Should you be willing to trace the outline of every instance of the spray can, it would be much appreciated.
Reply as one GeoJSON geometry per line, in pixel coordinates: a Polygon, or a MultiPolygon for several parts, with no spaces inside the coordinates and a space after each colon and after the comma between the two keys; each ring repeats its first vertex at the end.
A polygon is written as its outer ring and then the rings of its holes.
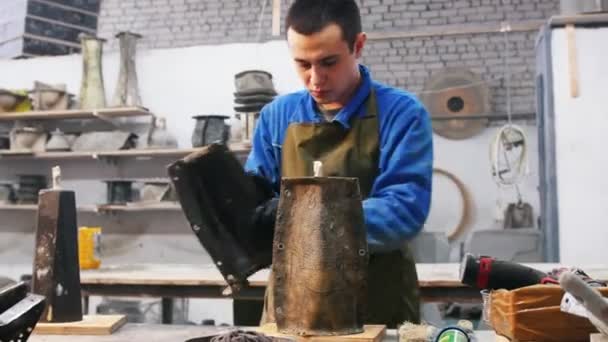
{"type": "Polygon", "coordinates": [[[80,227],[78,234],[78,248],[80,269],[95,269],[99,268],[101,263],[100,256],[101,227],[80,227]]]}

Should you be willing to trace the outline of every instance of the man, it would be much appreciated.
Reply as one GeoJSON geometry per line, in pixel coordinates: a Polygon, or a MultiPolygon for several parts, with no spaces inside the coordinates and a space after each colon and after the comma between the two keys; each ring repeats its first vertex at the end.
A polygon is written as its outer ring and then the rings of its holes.
{"type": "MultiPolygon", "coordinates": [[[[432,131],[428,114],[420,102],[411,94],[373,81],[368,69],[357,62],[366,42],[366,35],[361,30],[361,22],[359,10],[354,0],[296,0],[289,10],[286,20],[288,45],[298,73],[307,90],[281,96],[262,109],[252,143],[252,150],[246,164],[246,170],[267,179],[278,193],[281,177],[300,177],[313,175],[312,161],[319,160],[324,162],[323,173],[328,176],[358,177],[363,198],[363,206],[370,254],[368,308],[366,323],[386,324],[392,328],[404,321],[419,322],[418,284],[414,260],[405,243],[421,229],[428,213],[431,194],[432,159],[432,131]]],[[[259,212],[258,220],[274,221],[277,200],[268,202],[259,212]]],[[[271,301],[267,293],[263,322],[274,321],[271,301]]]]}

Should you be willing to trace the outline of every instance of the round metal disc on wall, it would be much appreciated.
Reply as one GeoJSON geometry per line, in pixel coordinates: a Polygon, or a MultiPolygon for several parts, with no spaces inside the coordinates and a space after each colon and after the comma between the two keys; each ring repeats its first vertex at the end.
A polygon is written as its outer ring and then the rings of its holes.
{"type": "MultiPolygon", "coordinates": [[[[433,118],[452,116],[456,118],[474,115],[486,114],[490,113],[490,96],[488,87],[478,75],[467,69],[455,68],[446,68],[428,78],[420,98],[433,118]]],[[[488,119],[466,120],[433,120],[432,124],[434,132],[448,139],[460,140],[469,138],[481,132],[487,125],[488,119]]]]}

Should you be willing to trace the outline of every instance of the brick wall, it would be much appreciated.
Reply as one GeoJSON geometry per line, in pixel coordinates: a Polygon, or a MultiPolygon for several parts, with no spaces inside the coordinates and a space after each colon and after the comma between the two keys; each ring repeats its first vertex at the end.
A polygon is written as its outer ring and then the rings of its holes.
{"type": "MultiPolygon", "coordinates": [[[[509,33],[512,96],[513,112],[532,112],[534,108],[534,88],[533,79],[535,64],[534,44],[539,22],[558,12],[560,0],[359,0],[364,28],[372,37],[364,55],[363,62],[371,67],[375,78],[386,83],[418,92],[422,90],[426,79],[435,72],[444,67],[466,67],[479,74],[491,87],[493,110],[498,113],[505,113],[505,90],[503,76],[504,41],[501,33],[494,32],[501,22],[508,21],[513,25],[524,24],[530,28],[509,33]],[[389,39],[372,39],[379,33],[401,33],[389,39]],[[464,34],[449,34],[462,29],[472,28],[472,32],[464,34]]],[[[107,38],[122,30],[129,30],[145,35],[139,44],[143,48],[166,48],[197,45],[263,41],[280,38],[271,36],[271,22],[272,0],[267,0],[265,7],[263,0],[103,0],[98,28],[100,36],[107,38]]],[[[286,11],[292,0],[281,0],[282,18],[282,29],[286,11]]],[[[105,48],[111,50],[116,49],[116,40],[110,40],[105,48]]]]}
{"type": "Polygon", "coordinates": [[[421,29],[430,26],[474,24],[479,23],[495,23],[505,20],[519,21],[537,19],[544,19],[558,12],[559,1],[552,0],[430,0],[360,0],[362,11],[365,30],[421,29]]]}
{"type": "MultiPolygon", "coordinates": [[[[145,37],[141,42],[142,47],[155,48],[165,48],[198,45],[256,41],[260,16],[263,12],[265,20],[261,21],[261,39],[267,40],[271,27],[272,0],[269,0],[262,13],[262,0],[235,0],[229,1],[207,0],[103,0],[99,26],[99,34],[103,37],[110,37],[121,30],[130,30],[141,34],[145,37]]],[[[110,41],[107,47],[111,49],[116,49],[116,42],[110,41]]]]}
{"type": "MultiPolygon", "coordinates": [[[[265,40],[272,39],[270,33],[272,0],[266,0],[265,9],[262,0],[103,0],[98,28],[100,36],[109,37],[122,30],[132,30],[142,34],[147,38],[141,43],[150,48],[162,48],[208,44],[255,41],[258,36],[259,19],[262,14],[260,39],[265,40]]],[[[360,0],[364,30],[370,31],[417,30],[440,26],[487,23],[498,23],[504,20],[520,21],[546,18],[558,11],[559,0],[455,0],[360,0]]],[[[283,20],[291,0],[281,0],[282,18],[283,20]]],[[[110,41],[109,48],[113,47],[110,41]]]]}
{"type": "MultiPolygon", "coordinates": [[[[405,88],[413,92],[423,91],[425,83],[430,76],[445,67],[456,68],[466,68],[480,75],[490,89],[492,107],[496,113],[506,113],[506,97],[504,73],[504,60],[506,53],[504,37],[502,33],[493,34],[474,34],[447,36],[424,37],[371,41],[367,47],[367,51],[362,62],[371,67],[374,77],[389,84],[405,88]]],[[[508,59],[509,65],[512,106],[512,111],[517,113],[532,112],[534,105],[535,39],[537,32],[512,32],[508,34],[509,47],[508,59]]]]}

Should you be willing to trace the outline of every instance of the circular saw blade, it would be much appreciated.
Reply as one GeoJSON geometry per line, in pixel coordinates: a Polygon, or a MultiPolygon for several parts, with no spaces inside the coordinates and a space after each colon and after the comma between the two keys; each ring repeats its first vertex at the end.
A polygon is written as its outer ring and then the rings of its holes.
{"type": "MultiPolygon", "coordinates": [[[[452,116],[456,118],[490,113],[490,98],[489,89],[478,75],[466,69],[456,68],[446,68],[428,78],[423,92],[420,97],[432,117],[439,117],[452,116]]],[[[462,120],[434,120],[432,125],[434,132],[448,139],[460,140],[470,138],[481,132],[488,124],[488,119],[462,120]]]]}

